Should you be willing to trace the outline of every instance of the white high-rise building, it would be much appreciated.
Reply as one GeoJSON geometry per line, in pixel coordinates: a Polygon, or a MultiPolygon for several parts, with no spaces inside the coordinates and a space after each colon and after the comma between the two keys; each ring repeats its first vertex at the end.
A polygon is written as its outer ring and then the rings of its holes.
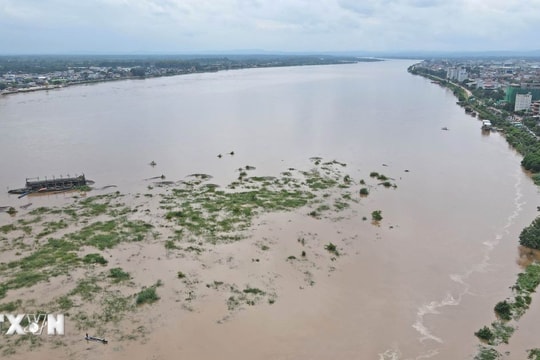
{"type": "Polygon", "coordinates": [[[459,68],[448,68],[447,73],[447,78],[451,80],[457,80],[455,81],[461,82],[468,79],[468,74],[466,69],[461,67],[457,67],[459,68]]]}
{"type": "Polygon", "coordinates": [[[533,94],[530,93],[526,94],[516,94],[515,105],[515,107],[514,111],[526,110],[530,109],[530,108],[532,101],[532,95],[533,94]]]}
{"type": "Polygon", "coordinates": [[[464,68],[460,68],[457,73],[457,77],[456,77],[458,82],[462,82],[468,79],[468,74],[466,69],[464,68]]]}

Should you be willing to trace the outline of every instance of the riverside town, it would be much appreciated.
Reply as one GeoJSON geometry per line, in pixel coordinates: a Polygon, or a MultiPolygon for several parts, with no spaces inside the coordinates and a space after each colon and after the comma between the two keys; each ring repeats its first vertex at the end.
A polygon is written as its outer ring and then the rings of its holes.
{"type": "Polygon", "coordinates": [[[0,56],[0,95],[41,90],[49,90],[66,86],[108,81],[157,77],[240,69],[308,65],[340,64],[371,61],[377,61],[376,59],[328,55],[320,56],[248,55],[214,56],[77,56],[54,56],[0,56]]]}

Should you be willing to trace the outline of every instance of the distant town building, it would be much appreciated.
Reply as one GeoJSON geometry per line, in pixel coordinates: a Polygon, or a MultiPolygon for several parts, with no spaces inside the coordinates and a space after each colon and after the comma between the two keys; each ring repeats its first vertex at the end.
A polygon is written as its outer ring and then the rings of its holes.
{"type": "Polygon", "coordinates": [[[531,93],[533,101],[540,100],[540,82],[529,82],[531,83],[512,84],[507,87],[505,101],[512,104],[515,104],[517,94],[526,94],[531,93]]]}
{"type": "Polygon", "coordinates": [[[540,82],[538,81],[529,81],[531,82],[527,82],[521,83],[521,88],[527,90],[536,90],[540,89],[540,82]]]}
{"type": "Polygon", "coordinates": [[[451,80],[455,80],[458,82],[462,82],[468,79],[468,74],[466,69],[462,67],[454,68],[456,67],[452,67],[447,69],[447,78],[451,80]]]}
{"type": "Polygon", "coordinates": [[[540,113],[540,101],[536,101],[531,104],[531,110],[533,115],[539,115],[540,113]]]}
{"type": "Polygon", "coordinates": [[[452,80],[457,78],[457,70],[458,69],[450,67],[452,68],[448,68],[447,73],[447,79],[448,79],[452,80]]]}
{"type": "Polygon", "coordinates": [[[482,88],[488,90],[493,90],[499,88],[500,86],[499,84],[491,79],[477,79],[476,82],[476,87],[478,88],[482,88]]]}
{"type": "Polygon", "coordinates": [[[533,94],[530,93],[526,94],[516,94],[514,111],[529,110],[531,106],[532,100],[532,95],[533,94]]]}
{"type": "Polygon", "coordinates": [[[468,74],[466,69],[464,68],[460,68],[458,71],[457,77],[457,81],[461,83],[462,82],[468,79],[468,74]]]}

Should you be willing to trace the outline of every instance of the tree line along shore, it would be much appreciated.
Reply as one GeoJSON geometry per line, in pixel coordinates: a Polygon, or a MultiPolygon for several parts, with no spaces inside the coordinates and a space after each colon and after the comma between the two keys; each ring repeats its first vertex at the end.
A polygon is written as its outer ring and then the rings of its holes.
{"type": "MultiPolygon", "coordinates": [[[[491,360],[500,359],[504,356],[497,350],[497,346],[504,343],[508,343],[517,326],[517,322],[529,308],[532,300],[532,295],[540,283],[540,263],[534,251],[540,250],[540,217],[537,217],[529,226],[523,229],[519,237],[519,243],[523,248],[523,252],[531,261],[517,277],[516,283],[512,287],[512,296],[497,303],[494,307],[495,321],[473,333],[482,341],[474,360],[491,360]]],[[[505,138],[509,144],[523,156],[521,163],[524,169],[529,171],[532,179],[536,185],[540,187],[540,141],[535,131],[540,132],[535,126],[532,132],[527,126],[527,119],[524,119],[524,126],[518,126],[510,120],[512,114],[505,109],[498,109],[487,105],[492,95],[499,96],[498,90],[484,91],[475,91],[464,86],[441,78],[428,69],[413,65],[407,70],[413,74],[425,77],[438,84],[451,90],[458,100],[457,104],[464,108],[465,112],[482,120],[489,120],[505,138]]],[[[540,360],[540,348],[527,349],[528,359],[540,360]]]]}

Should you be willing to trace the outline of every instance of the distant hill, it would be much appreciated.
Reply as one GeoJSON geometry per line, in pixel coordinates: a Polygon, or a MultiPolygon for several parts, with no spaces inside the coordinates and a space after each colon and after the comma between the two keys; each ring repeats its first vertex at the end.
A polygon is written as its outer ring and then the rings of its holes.
{"type": "Polygon", "coordinates": [[[397,51],[393,52],[383,51],[379,52],[361,51],[333,52],[334,55],[349,56],[375,57],[390,58],[403,58],[414,59],[437,58],[469,58],[473,57],[478,58],[508,58],[512,57],[527,58],[540,58],[540,49],[536,50],[520,51],[495,50],[491,51],[397,51]]]}

